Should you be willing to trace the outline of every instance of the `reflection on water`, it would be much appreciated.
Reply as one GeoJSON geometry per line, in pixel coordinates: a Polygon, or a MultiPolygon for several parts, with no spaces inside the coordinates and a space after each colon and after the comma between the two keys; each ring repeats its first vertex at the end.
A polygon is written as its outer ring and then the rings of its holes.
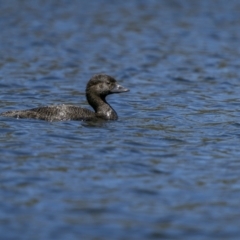
{"type": "Polygon", "coordinates": [[[239,171],[240,104],[239,97],[240,88],[239,75],[240,4],[236,1],[189,1],[159,1],[155,0],[122,2],[118,1],[37,1],[8,1],[0,3],[0,25],[1,31],[0,46],[0,104],[2,111],[27,108],[50,104],[69,103],[88,107],[84,92],[86,83],[93,74],[103,72],[112,75],[131,90],[129,94],[107,98],[118,114],[120,119],[115,122],[48,122],[26,119],[0,118],[1,169],[0,191],[2,198],[0,205],[1,237],[7,239],[110,239],[166,239],[238,239],[240,234],[239,213],[240,184],[239,171]]]}

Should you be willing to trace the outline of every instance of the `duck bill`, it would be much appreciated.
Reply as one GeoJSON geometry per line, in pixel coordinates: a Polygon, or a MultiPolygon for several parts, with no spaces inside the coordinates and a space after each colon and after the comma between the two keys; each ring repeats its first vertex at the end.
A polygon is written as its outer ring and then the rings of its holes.
{"type": "Polygon", "coordinates": [[[125,88],[122,86],[118,84],[116,84],[116,86],[112,89],[111,89],[110,93],[118,93],[127,92],[130,90],[126,88],[125,88]]]}

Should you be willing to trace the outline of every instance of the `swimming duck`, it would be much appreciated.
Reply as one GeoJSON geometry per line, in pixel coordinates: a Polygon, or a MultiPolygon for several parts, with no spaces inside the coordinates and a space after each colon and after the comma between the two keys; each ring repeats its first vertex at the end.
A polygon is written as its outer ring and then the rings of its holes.
{"type": "Polygon", "coordinates": [[[118,84],[116,80],[112,77],[108,75],[104,74],[97,74],[92,77],[87,84],[86,89],[86,97],[89,104],[91,105],[95,112],[87,109],[72,105],[67,105],[63,104],[59,105],[53,105],[40,107],[24,110],[16,110],[0,113],[0,116],[12,117],[21,118],[30,118],[51,121],[78,120],[92,120],[96,119],[113,120],[117,120],[118,116],[114,109],[108,104],[106,100],[106,96],[116,93],[120,93],[129,91],[128,89],[118,84]]]}

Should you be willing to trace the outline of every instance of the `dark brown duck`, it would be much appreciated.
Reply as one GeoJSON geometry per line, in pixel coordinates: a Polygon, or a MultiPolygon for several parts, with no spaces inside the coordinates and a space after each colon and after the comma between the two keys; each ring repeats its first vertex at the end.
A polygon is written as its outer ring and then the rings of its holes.
{"type": "Polygon", "coordinates": [[[118,84],[116,80],[112,77],[108,75],[103,74],[99,74],[93,76],[89,81],[86,88],[86,97],[88,102],[93,108],[95,112],[87,109],[78,107],[79,106],[60,104],[62,105],[54,105],[46,106],[24,110],[16,110],[4,112],[0,114],[0,116],[12,117],[19,118],[30,118],[51,121],[76,120],[92,120],[96,119],[113,120],[117,120],[118,116],[114,109],[108,104],[106,100],[106,96],[116,93],[120,93],[130,91],[118,84]]]}

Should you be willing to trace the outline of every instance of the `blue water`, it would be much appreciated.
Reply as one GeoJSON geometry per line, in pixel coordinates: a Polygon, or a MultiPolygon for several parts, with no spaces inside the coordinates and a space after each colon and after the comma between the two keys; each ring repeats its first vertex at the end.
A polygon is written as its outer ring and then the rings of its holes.
{"type": "Polygon", "coordinates": [[[138,0],[124,1],[102,0],[96,1],[32,0],[14,1],[0,1],[0,103],[1,111],[30,108],[50,104],[69,103],[89,108],[85,98],[85,85],[92,75],[103,72],[113,76],[124,86],[132,91],[123,94],[109,96],[108,100],[119,115],[118,121],[96,123],[79,121],[55,122],[1,117],[0,122],[0,239],[8,240],[17,239],[160,239],[240,239],[240,177],[239,173],[240,163],[240,70],[240,1],[204,0],[200,1],[184,0],[138,0]]]}

